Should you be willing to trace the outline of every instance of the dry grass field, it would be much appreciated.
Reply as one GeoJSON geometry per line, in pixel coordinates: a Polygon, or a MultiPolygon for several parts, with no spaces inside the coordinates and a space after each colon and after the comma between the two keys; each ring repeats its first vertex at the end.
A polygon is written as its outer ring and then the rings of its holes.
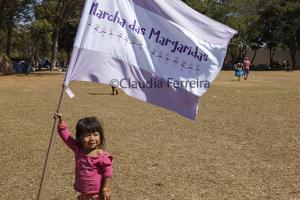
{"type": "MultiPolygon", "coordinates": [[[[107,148],[114,156],[113,200],[255,200],[300,200],[300,71],[288,72],[252,72],[250,80],[238,82],[234,80],[233,73],[223,71],[205,95],[201,99],[199,112],[196,121],[190,121],[170,111],[133,99],[122,92],[117,96],[110,96],[110,87],[100,84],[76,82],[72,83],[71,87],[76,96],[72,99],[64,96],[61,110],[73,132],[78,119],[87,116],[97,116],[104,121],[107,148]]],[[[24,75],[0,76],[0,180],[0,200],[27,200],[36,199],[53,123],[52,116],[56,109],[64,76],[62,73],[43,72],[24,75]]],[[[49,174],[43,194],[42,200],[73,200],[77,196],[73,189],[74,162],[72,153],[57,136],[49,166],[49,174]]]]}

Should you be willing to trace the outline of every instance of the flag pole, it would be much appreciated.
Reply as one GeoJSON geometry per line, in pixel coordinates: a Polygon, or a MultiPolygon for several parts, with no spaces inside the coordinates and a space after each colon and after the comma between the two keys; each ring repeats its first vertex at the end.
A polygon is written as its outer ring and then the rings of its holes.
{"type": "MultiPolygon", "coordinates": [[[[45,161],[42,175],[40,183],[39,192],[38,190],[37,200],[41,200],[40,199],[42,192],[45,181],[45,177],[47,176],[48,172],[48,161],[50,157],[51,152],[52,152],[55,139],[56,134],[53,133],[55,132],[57,125],[58,121],[57,118],[55,118],[52,130],[52,134],[51,135],[49,144],[48,149],[46,156],[46,160],[45,161]]],[[[58,105],[56,112],[56,113],[60,113],[59,112],[61,105],[63,97],[64,92],[67,86],[63,85],[58,105]]]]}

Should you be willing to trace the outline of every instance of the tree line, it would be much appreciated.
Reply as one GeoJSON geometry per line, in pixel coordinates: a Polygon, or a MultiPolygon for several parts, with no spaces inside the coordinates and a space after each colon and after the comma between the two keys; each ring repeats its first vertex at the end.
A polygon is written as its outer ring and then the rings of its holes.
{"type": "Polygon", "coordinates": [[[55,67],[57,60],[67,60],[72,49],[73,42],[80,19],[80,15],[84,5],[85,0],[0,0],[0,52],[5,52],[8,56],[26,59],[27,61],[32,62],[39,57],[46,57],[50,58],[52,64],[51,69],[55,67]]]}
{"type": "Polygon", "coordinates": [[[183,1],[200,12],[220,22],[225,24],[238,31],[238,34],[231,40],[229,47],[228,52],[232,59],[236,62],[243,59],[248,50],[254,50],[254,54],[252,61],[255,59],[256,53],[260,48],[264,47],[268,48],[269,52],[270,65],[274,64],[273,55],[273,51],[277,48],[286,49],[289,51],[292,62],[292,67],[295,68],[296,62],[296,52],[299,48],[300,40],[300,0],[219,0],[185,0],[183,1]]]}
{"type": "MultiPolygon", "coordinates": [[[[32,62],[39,57],[46,57],[50,58],[52,65],[52,69],[56,64],[57,60],[68,60],[72,49],[74,39],[77,29],[85,0],[0,0],[0,53],[4,53],[13,58],[22,58],[32,62]]],[[[273,56],[273,52],[276,48],[287,49],[290,54],[292,62],[292,67],[295,68],[296,62],[296,53],[300,43],[300,0],[193,0],[182,0],[187,4],[199,12],[216,20],[238,31],[238,33],[232,40],[229,45],[228,52],[234,62],[243,59],[246,53],[251,49],[255,51],[252,61],[255,59],[256,51],[265,46],[269,51],[270,64],[274,63],[273,56]]]]}

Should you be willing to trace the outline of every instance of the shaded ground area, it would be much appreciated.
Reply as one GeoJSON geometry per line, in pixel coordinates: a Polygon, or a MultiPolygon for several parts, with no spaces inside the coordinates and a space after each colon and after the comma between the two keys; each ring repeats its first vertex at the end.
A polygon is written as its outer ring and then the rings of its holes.
{"type": "MultiPolygon", "coordinates": [[[[76,96],[73,100],[65,96],[61,110],[73,131],[78,119],[85,116],[95,115],[101,118],[104,122],[108,150],[114,155],[113,199],[122,200],[155,200],[159,199],[176,200],[217,200],[222,199],[237,200],[246,199],[269,200],[293,200],[300,199],[300,98],[300,71],[292,72],[253,72],[249,81],[234,81],[233,72],[222,72],[201,100],[199,113],[195,122],[187,120],[174,113],[131,98],[122,93],[118,96],[110,96],[110,87],[98,84],[77,82],[72,83],[71,87],[76,96]]],[[[0,109],[1,113],[0,140],[0,200],[23,199],[35,199],[36,197],[53,123],[52,116],[56,109],[60,93],[63,74],[43,74],[36,75],[0,76],[0,109]]],[[[73,190],[74,164],[72,152],[57,138],[50,164],[50,173],[42,200],[74,199],[76,194],[73,190]]]]}

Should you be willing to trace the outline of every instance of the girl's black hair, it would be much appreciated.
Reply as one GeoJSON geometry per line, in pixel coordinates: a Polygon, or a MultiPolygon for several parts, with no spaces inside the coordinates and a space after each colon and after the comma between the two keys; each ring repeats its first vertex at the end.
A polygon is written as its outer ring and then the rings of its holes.
{"type": "Polygon", "coordinates": [[[82,136],[87,133],[98,132],[100,135],[100,143],[99,147],[103,149],[105,148],[105,141],[103,127],[99,120],[95,117],[85,117],[87,118],[83,118],[78,121],[76,127],[76,140],[80,142],[81,144],[81,136],[82,136]]]}

